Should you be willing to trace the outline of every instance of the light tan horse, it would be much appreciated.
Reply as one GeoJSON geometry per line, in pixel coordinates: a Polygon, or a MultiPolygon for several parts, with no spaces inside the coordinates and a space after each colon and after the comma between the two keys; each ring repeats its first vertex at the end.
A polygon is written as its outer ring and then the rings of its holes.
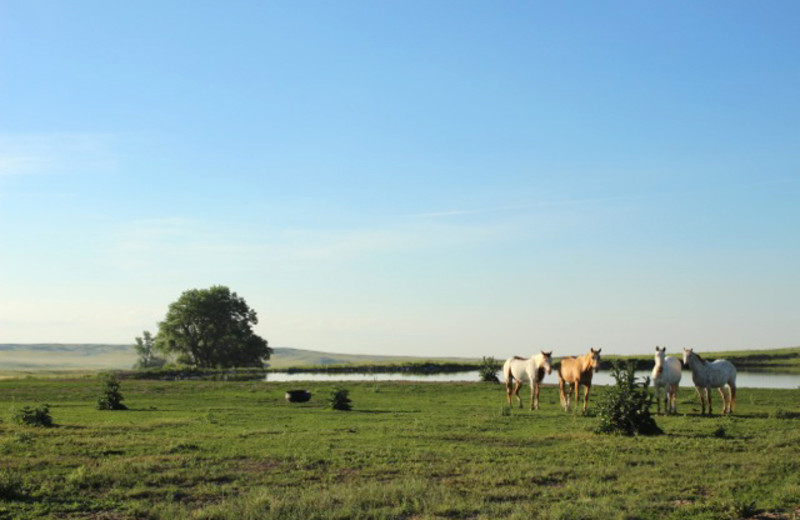
{"type": "Polygon", "coordinates": [[[571,385],[565,395],[565,384],[574,385],[575,399],[578,403],[578,393],[580,384],[585,386],[585,391],[583,411],[587,412],[589,396],[593,374],[598,368],[600,361],[600,355],[601,349],[597,349],[591,348],[589,353],[578,357],[569,356],[561,359],[558,370],[559,385],[561,404],[567,412],[569,411],[572,391],[571,385]]]}

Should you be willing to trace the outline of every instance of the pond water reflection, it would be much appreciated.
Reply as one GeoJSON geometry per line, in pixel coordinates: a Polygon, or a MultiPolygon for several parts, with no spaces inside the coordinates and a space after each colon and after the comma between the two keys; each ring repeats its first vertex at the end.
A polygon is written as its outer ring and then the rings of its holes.
{"type": "MultiPolygon", "coordinates": [[[[461,372],[427,375],[400,373],[352,373],[340,374],[318,373],[269,373],[266,380],[272,382],[329,381],[405,381],[428,382],[475,382],[479,380],[478,371],[461,372]]],[[[737,376],[737,387],[800,389],[800,375],[790,374],[739,372],[737,376]]],[[[600,385],[607,385],[615,383],[609,371],[599,371],[594,375],[593,384],[600,385]]],[[[684,371],[680,385],[682,387],[693,387],[690,371],[684,371]]],[[[557,384],[558,380],[556,373],[545,377],[544,384],[557,384]]],[[[637,371],[636,376],[641,377],[649,376],[651,372],[637,371]]]]}

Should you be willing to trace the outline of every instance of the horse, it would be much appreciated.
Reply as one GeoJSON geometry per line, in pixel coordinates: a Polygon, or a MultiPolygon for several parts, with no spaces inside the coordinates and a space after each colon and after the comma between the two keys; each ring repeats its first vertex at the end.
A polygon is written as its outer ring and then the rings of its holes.
{"type": "Polygon", "coordinates": [[[651,376],[655,390],[658,413],[660,412],[662,392],[666,394],[664,397],[665,414],[677,413],[677,395],[678,385],[681,379],[682,373],[682,365],[679,359],[673,358],[667,358],[665,355],[666,347],[661,348],[657,346],[655,348],[655,364],[651,376]]]}
{"type": "Polygon", "coordinates": [[[503,371],[505,379],[508,406],[511,407],[512,395],[512,381],[514,384],[513,392],[519,401],[519,408],[522,408],[522,402],[519,393],[521,386],[526,380],[530,382],[531,395],[530,400],[530,410],[539,409],[539,396],[540,384],[545,374],[551,374],[551,366],[550,364],[552,352],[543,351],[527,359],[515,356],[506,360],[503,367],[503,371]]]}
{"type": "Polygon", "coordinates": [[[735,406],[736,396],[736,368],[729,360],[721,359],[711,362],[703,359],[690,348],[684,348],[683,355],[684,365],[688,365],[691,370],[694,384],[701,402],[701,414],[705,414],[705,403],[708,402],[708,414],[712,415],[712,408],[710,387],[718,388],[723,400],[723,414],[732,414],[735,406]],[[725,393],[723,389],[727,384],[729,392],[729,398],[725,393]]]}
{"type": "Polygon", "coordinates": [[[577,403],[578,400],[578,391],[581,384],[585,386],[585,392],[583,409],[584,413],[588,410],[588,401],[591,385],[593,373],[597,370],[600,362],[600,355],[601,349],[597,349],[591,348],[589,353],[582,356],[576,357],[571,356],[562,358],[558,370],[560,396],[561,404],[566,412],[569,412],[572,389],[571,385],[565,396],[565,384],[574,385],[575,399],[577,403]]]}

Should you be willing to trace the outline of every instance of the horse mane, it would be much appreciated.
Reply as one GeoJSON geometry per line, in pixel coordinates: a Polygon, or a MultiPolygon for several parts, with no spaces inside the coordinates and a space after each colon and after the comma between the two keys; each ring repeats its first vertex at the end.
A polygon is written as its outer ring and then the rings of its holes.
{"type": "Polygon", "coordinates": [[[707,361],[704,359],[698,354],[693,351],[692,352],[698,359],[701,363],[706,364],[707,364],[707,361]]]}

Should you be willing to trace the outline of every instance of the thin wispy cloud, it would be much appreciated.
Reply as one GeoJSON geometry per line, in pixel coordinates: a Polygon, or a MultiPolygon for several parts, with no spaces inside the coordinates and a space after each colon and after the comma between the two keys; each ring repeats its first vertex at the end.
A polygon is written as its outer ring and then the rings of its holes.
{"type": "Polygon", "coordinates": [[[105,249],[108,261],[118,269],[129,270],[165,267],[172,265],[214,265],[222,263],[240,268],[272,266],[281,269],[315,269],[317,265],[338,264],[390,255],[401,255],[453,247],[468,247],[511,238],[518,233],[519,228],[506,222],[492,223],[448,223],[422,220],[415,222],[399,221],[337,229],[301,228],[265,228],[244,230],[237,226],[175,216],[134,220],[117,226],[109,237],[105,249]]]}
{"type": "Polygon", "coordinates": [[[425,218],[441,218],[454,217],[468,215],[478,214],[490,212],[492,210],[446,210],[442,211],[438,211],[423,213],[413,214],[412,217],[425,218]]]}
{"type": "Polygon", "coordinates": [[[0,176],[33,175],[105,171],[115,168],[119,160],[113,149],[113,139],[106,134],[83,133],[45,133],[43,134],[0,134],[0,176]]]}
{"type": "Polygon", "coordinates": [[[108,239],[109,243],[105,249],[111,263],[118,268],[129,270],[158,265],[163,258],[174,258],[188,256],[189,251],[183,252],[199,240],[198,227],[194,221],[181,217],[165,217],[159,218],[139,219],[125,223],[117,227],[108,239]]]}
{"type": "Polygon", "coordinates": [[[632,200],[632,197],[624,196],[617,197],[579,198],[544,200],[528,204],[468,209],[461,209],[434,211],[411,214],[411,218],[429,218],[433,219],[457,217],[475,215],[482,215],[518,212],[555,207],[583,206],[610,203],[618,203],[623,201],[632,200]]]}

